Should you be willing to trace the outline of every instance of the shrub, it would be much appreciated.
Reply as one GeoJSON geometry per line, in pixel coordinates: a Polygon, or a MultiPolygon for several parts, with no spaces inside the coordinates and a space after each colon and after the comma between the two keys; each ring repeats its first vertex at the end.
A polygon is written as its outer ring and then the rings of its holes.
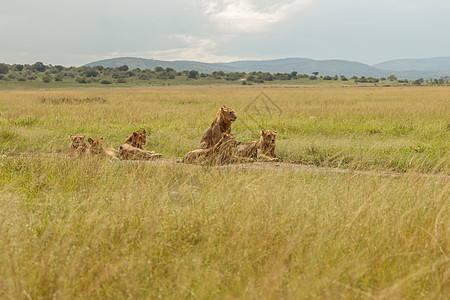
{"type": "Polygon", "coordinates": [[[9,66],[8,65],[4,63],[0,63],[0,74],[7,74],[9,70],[9,66]]]}
{"type": "Polygon", "coordinates": [[[82,77],[79,77],[75,80],[79,83],[86,84],[87,82],[86,78],[82,77]]]}

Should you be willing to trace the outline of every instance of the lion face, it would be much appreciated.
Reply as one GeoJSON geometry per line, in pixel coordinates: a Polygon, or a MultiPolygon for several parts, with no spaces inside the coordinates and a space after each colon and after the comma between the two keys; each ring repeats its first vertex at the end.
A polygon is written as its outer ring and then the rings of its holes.
{"type": "Polygon", "coordinates": [[[89,138],[88,141],[89,145],[90,143],[90,148],[94,150],[99,150],[103,149],[103,144],[104,138],[102,137],[103,138],[95,139],[89,138]]]}
{"type": "Polygon", "coordinates": [[[70,135],[69,137],[71,140],[71,145],[73,148],[77,148],[81,146],[81,147],[86,145],[84,139],[85,139],[85,135],[73,135],[75,136],[70,135]]]}
{"type": "Polygon", "coordinates": [[[146,143],[146,130],[141,131],[133,132],[133,140],[136,145],[137,148],[142,148],[146,143]]]}
{"type": "Polygon", "coordinates": [[[275,145],[276,141],[276,137],[277,133],[276,131],[272,131],[266,130],[267,131],[262,130],[261,133],[261,138],[263,142],[263,144],[268,145],[275,145]]]}
{"type": "Polygon", "coordinates": [[[233,109],[223,106],[222,108],[221,106],[220,112],[222,116],[227,123],[236,121],[236,115],[233,109]]]}

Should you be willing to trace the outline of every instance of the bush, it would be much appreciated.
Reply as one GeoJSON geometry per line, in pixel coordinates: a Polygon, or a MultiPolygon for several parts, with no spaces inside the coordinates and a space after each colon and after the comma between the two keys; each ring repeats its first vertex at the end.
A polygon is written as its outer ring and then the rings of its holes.
{"type": "Polygon", "coordinates": [[[9,66],[7,64],[1,63],[0,64],[0,74],[7,74],[9,70],[9,66]]]}
{"type": "Polygon", "coordinates": [[[51,82],[52,79],[51,76],[47,75],[44,75],[42,79],[44,83],[48,83],[51,82]]]}
{"type": "Polygon", "coordinates": [[[88,70],[83,74],[87,77],[96,77],[100,74],[99,73],[98,71],[94,69],[89,69],[91,70],[88,70]]]}
{"type": "Polygon", "coordinates": [[[35,70],[39,72],[44,72],[46,70],[46,66],[41,62],[37,62],[31,66],[33,70],[35,70]]]}
{"type": "Polygon", "coordinates": [[[199,73],[198,71],[192,70],[190,72],[189,70],[188,77],[188,78],[195,79],[198,77],[199,73]]]}
{"type": "Polygon", "coordinates": [[[124,65],[117,68],[119,71],[128,71],[129,69],[130,68],[126,65],[124,65]]]}
{"type": "Polygon", "coordinates": [[[86,84],[87,82],[86,78],[82,77],[79,77],[75,80],[79,83],[86,84]]]}
{"type": "Polygon", "coordinates": [[[14,68],[16,71],[20,71],[19,72],[23,70],[24,66],[20,64],[16,64],[15,66],[14,64],[14,68]]]}
{"type": "Polygon", "coordinates": [[[108,80],[104,79],[106,80],[103,80],[99,83],[104,84],[111,84],[112,82],[108,80]]]}

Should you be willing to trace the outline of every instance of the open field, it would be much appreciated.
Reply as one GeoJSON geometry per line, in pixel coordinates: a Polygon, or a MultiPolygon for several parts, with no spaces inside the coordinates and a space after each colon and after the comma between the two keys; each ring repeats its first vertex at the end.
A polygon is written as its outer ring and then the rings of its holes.
{"type": "Polygon", "coordinates": [[[0,249],[0,298],[11,299],[79,298],[84,299],[160,298],[333,299],[339,298],[384,299],[445,299],[450,292],[450,227],[449,196],[450,87],[332,88],[266,88],[263,95],[260,89],[235,87],[177,87],[173,88],[131,89],[11,90],[0,92],[0,249]],[[257,140],[259,129],[278,130],[277,151],[284,163],[260,163],[248,166],[202,167],[173,163],[175,159],[196,147],[219,107],[224,104],[235,109],[238,117],[231,129],[239,141],[257,140]],[[70,134],[85,134],[89,137],[104,137],[106,146],[118,147],[131,132],[139,129],[150,131],[146,148],[163,154],[167,163],[112,161],[105,159],[75,159],[66,157],[70,134]],[[94,97],[102,97],[106,102],[96,101],[94,97]]]}
{"type": "Polygon", "coordinates": [[[106,146],[118,147],[130,133],[141,128],[150,131],[147,148],[161,153],[166,157],[179,157],[188,151],[196,148],[203,133],[213,119],[218,108],[224,104],[235,109],[238,117],[232,131],[240,142],[259,138],[259,129],[277,130],[277,152],[288,162],[347,168],[429,172],[448,171],[448,142],[450,138],[450,104],[448,87],[390,88],[269,88],[264,90],[265,95],[260,95],[260,89],[220,87],[184,88],[179,87],[167,89],[103,89],[4,91],[0,94],[0,150],[66,152],[69,143],[68,134],[85,134],[89,137],[104,137],[106,146]],[[92,97],[101,97],[108,102],[89,101],[92,97]],[[256,97],[256,103],[248,107],[256,97]]]}

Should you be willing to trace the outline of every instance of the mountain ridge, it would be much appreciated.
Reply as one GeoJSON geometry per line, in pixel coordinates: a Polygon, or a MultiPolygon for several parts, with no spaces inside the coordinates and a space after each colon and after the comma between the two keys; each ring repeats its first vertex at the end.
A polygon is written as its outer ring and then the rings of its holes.
{"type": "Polygon", "coordinates": [[[310,74],[317,71],[321,75],[341,75],[349,77],[354,76],[379,77],[386,77],[390,75],[394,75],[402,79],[435,78],[445,77],[450,75],[450,57],[424,59],[410,60],[394,60],[382,62],[371,66],[363,63],[352,61],[334,59],[324,60],[317,60],[306,58],[289,58],[266,60],[244,60],[225,63],[208,63],[195,61],[183,60],[168,61],[142,58],[132,57],[120,57],[96,61],[83,65],[92,67],[99,65],[106,67],[118,67],[126,64],[130,69],[154,69],[155,67],[172,68],[178,71],[193,70],[204,73],[212,73],[216,71],[233,72],[244,72],[249,73],[254,71],[258,71],[274,73],[290,73],[295,71],[301,74],[310,74]],[[432,66],[444,66],[442,70],[436,69],[432,69],[432,66]],[[408,68],[408,61],[410,66],[415,67],[420,67],[421,69],[408,68]]]}

